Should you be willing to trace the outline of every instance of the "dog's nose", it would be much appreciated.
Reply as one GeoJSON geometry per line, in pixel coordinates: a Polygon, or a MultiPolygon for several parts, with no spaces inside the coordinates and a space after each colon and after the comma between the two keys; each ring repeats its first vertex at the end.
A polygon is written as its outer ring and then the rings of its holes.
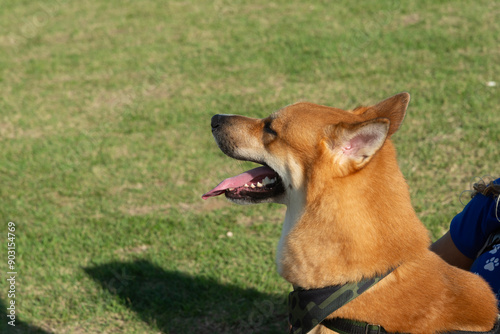
{"type": "Polygon", "coordinates": [[[218,128],[221,122],[222,116],[223,115],[216,114],[211,119],[211,125],[212,129],[218,128]]]}

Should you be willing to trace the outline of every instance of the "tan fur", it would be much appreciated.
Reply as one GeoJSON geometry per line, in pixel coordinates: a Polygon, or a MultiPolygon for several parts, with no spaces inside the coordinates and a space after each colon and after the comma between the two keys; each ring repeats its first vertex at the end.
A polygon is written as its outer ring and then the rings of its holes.
{"type": "MultiPolygon", "coordinates": [[[[398,267],[395,271],[369,290],[331,315],[378,324],[390,332],[433,333],[455,330],[487,331],[492,328],[497,317],[496,300],[487,283],[476,275],[450,266],[428,249],[430,242],[427,231],[416,215],[411,205],[408,187],[398,167],[395,149],[389,138],[399,127],[404,117],[409,98],[408,93],[402,93],[371,107],[363,107],[349,111],[306,103],[300,103],[289,106],[262,120],[234,116],[219,142],[224,141],[236,158],[264,162],[279,173],[286,187],[286,195],[276,201],[286,204],[288,208],[277,257],[279,273],[291,283],[304,288],[317,288],[354,281],[384,273],[391,268],[398,267]],[[351,139],[358,134],[363,146],[353,154],[350,150],[352,143],[356,144],[358,139],[351,139]],[[263,131],[267,121],[276,135],[263,131]]],[[[319,326],[314,330],[318,333],[329,333],[326,328],[319,326]]]]}

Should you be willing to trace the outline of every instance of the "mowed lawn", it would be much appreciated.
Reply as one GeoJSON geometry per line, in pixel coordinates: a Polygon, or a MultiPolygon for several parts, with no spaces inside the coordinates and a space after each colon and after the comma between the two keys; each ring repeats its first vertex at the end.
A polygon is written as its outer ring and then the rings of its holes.
{"type": "Polygon", "coordinates": [[[221,197],[203,201],[200,196],[224,179],[254,166],[222,155],[210,135],[210,117],[217,113],[239,113],[259,118],[293,102],[308,101],[347,109],[374,103],[404,90],[413,96],[403,126],[393,138],[397,147],[400,165],[409,185],[415,210],[435,239],[445,232],[452,217],[464,207],[471,181],[486,175],[500,177],[500,3],[495,1],[250,1],[111,1],[26,0],[3,2],[0,9],[0,226],[1,236],[0,333],[9,333],[7,307],[15,300],[17,333],[285,333],[286,325],[285,299],[291,287],[276,274],[274,258],[285,208],[278,205],[234,206],[221,197]],[[7,266],[7,222],[16,223],[16,299],[8,297],[7,266]]]}

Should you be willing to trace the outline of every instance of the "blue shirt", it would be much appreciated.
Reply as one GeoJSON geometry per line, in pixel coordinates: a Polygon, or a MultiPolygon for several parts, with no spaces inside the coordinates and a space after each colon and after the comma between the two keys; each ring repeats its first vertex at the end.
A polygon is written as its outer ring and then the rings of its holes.
{"type": "MultiPolygon", "coordinates": [[[[477,194],[465,207],[462,211],[454,217],[450,225],[450,235],[455,245],[461,253],[470,258],[475,259],[487,240],[490,234],[500,228],[500,223],[496,216],[500,217],[500,205],[496,214],[497,204],[496,198],[489,196],[485,196],[481,194],[477,194]]],[[[500,184],[500,178],[494,181],[495,184],[500,184]]]]}

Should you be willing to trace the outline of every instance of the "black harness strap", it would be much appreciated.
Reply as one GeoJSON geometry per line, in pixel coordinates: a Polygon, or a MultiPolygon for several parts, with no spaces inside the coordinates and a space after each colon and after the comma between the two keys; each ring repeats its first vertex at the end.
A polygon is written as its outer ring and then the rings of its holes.
{"type": "Polygon", "coordinates": [[[383,275],[353,283],[349,283],[317,289],[306,290],[301,288],[297,288],[289,294],[288,302],[290,334],[303,334],[307,333],[324,320],[329,315],[357,297],[374,285],[394,270],[392,269],[383,275]]]}
{"type": "MultiPolygon", "coordinates": [[[[378,325],[374,325],[363,322],[345,319],[335,318],[333,319],[328,319],[323,321],[322,325],[340,334],[397,334],[388,332],[382,327],[378,325]]],[[[496,324],[491,331],[485,332],[463,331],[455,331],[443,333],[441,334],[500,334],[500,320],[497,320],[496,324]]]]}
{"type": "MultiPolygon", "coordinates": [[[[320,323],[326,327],[341,334],[395,334],[387,332],[382,326],[346,319],[335,318],[324,320],[332,313],[357,297],[391,273],[395,269],[392,269],[383,275],[357,282],[317,289],[306,290],[299,287],[290,293],[288,299],[288,308],[289,314],[290,334],[306,334],[320,323]]],[[[492,330],[487,332],[457,331],[447,332],[441,334],[500,334],[500,318],[492,330]]]]}
{"type": "Polygon", "coordinates": [[[352,320],[337,318],[323,320],[322,325],[340,334],[374,334],[389,333],[380,326],[378,325],[373,325],[366,323],[352,320]]]}

